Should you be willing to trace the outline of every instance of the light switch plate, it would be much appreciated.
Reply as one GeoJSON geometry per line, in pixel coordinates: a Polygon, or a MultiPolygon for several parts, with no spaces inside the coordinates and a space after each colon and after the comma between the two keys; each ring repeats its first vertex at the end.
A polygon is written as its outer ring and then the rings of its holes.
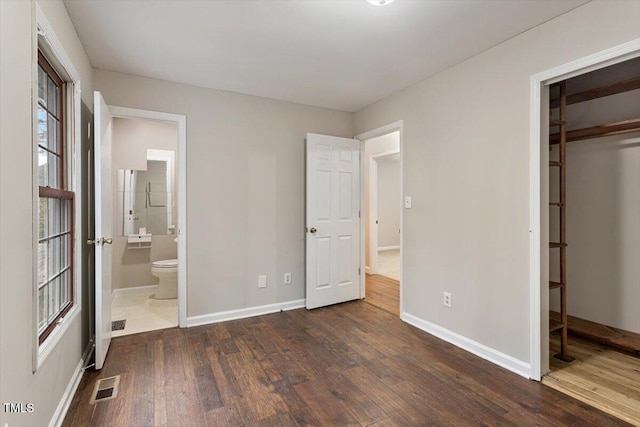
{"type": "Polygon", "coordinates": [[[258,288],[266,288],[267,286],[267,276],[265,275],[259,275],[258,280],[258,288]]]}
{"type": "Polygon", "coordinates": [[[406,209],[411,209],[412,207],[412,200],[411,196],[405,196],[404,201],[404,205],[406,209]]]}

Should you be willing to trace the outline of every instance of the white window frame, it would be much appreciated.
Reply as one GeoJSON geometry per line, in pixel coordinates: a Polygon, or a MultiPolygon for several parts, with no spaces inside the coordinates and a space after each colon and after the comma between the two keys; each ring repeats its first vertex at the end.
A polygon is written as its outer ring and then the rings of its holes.
{"type": "Polygon", "coordinates": [[[78,178],[81,170],[81,157],[79,153],[81,137],[81,122],[80,118],[81,106],[81,85],[80,76],[70,58],[39,5],[35,2],[35,13],[32,28],[34,36],[32,40],[32,164],[32,219],[32,237],[33,251],[32,266],[33,276],[32,285],[32,371],[36,372],[80,313],[82,269],[81,257],[82,245],[80,240],[82,221],[81,211],[82,201],[78,178]],[[74,209],[76,213],[74,223],[76,234],[73,242],[74,252],[74,266],[73,281],[74,303],[72,308],[43,342],[39,344],[38,324],[37,259],[38,226],[37,145],[37,104],[38,48],[42,51],[65,82],[65,143],[67,148],[66,165],[68,172],[68,180],[67,189],[75,193],[74,209]]]}

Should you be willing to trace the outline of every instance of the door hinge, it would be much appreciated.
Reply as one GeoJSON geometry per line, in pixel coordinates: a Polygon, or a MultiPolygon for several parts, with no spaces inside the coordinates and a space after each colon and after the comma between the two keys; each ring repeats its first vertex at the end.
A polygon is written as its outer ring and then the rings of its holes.
{"type": "Polygon", "coordinates": [[[359,219],[361,216],[361,212],[359,209],[358,214],[359,219]]]}
{"type": "Polygon", "coordinates": [[[361,275],[361,269],[359,266],[358,271],[358,275],[361,275]]]}

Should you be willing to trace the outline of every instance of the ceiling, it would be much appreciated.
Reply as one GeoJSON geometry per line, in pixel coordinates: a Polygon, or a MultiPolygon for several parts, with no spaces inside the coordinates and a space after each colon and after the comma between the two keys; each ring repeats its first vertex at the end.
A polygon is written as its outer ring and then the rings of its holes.
{"type": "Polygon", "coordinates": [[[400,0],[383,7],[371,5],[364,0],[256,1],[244,0],[222,1],[107,1],[63,0],[92,64],[96,68],[347,111],[356,111],[546,21],[584,4],[585,0],[532,1],[494,0],[420,1],[400,0]]]}

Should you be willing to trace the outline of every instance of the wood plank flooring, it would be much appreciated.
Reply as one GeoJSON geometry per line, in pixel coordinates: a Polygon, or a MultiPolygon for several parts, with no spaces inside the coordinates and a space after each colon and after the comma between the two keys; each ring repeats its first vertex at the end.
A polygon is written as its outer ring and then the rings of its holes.
{"type": "MultiPolygon", "coordinates": [[[[640,334],[611,327],[572,316],[568,316],[568,330],[570,334],[582,337],[594,342],[603,344],[640,356],[640,334]]],[[[550,310],[549,318],[551,322],[560,320],[559,313],[550,310]]]]}
{"type": "Polygon", "coordinates": [[[534,381],[527,380],[402,322],[397,316],[361,300],[309,311],[302,309],[186,329],[168,329],[114,338],[103,371],[85,373],[64,421],[63,426],[125,427],[162,426],[168,427],[338,425],[363,426],[447,426],[482,425],[607,426],[622,425],[616,418],[534,381]],[[121,374],[120,393],[115,399],[90,405],[89,398],[96,379],[121,374]]]}
{"type": "MultiPolygon", "coordinates": [[[[573,363],[567,363],[550,356],[550,374],[543,378],[543,384],[565,393],[630,423],[636,426],[640,426],[640,358],[576,337],[571,337],[569,341],[569,350],[571,355],[577,359],[573,363]]],[[[560,337],[554,333],[550,338],[550,354],[558,354],[560,347],[560,337]]]]}
{"type": "Polygon", "coordinates": [[[399,317],[399,281],[385,276],[379,275],[366,274],[366,292],[365,301],[368,303],[394,314],[399,317]]]}

